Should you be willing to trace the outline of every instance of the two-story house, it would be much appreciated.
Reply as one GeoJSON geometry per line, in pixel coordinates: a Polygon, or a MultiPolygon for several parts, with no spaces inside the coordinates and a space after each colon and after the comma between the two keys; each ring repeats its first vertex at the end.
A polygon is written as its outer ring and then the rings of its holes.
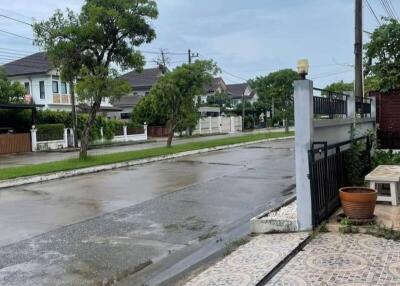
{"type": "Polygon", "coordinates": [[[132,71],[125,74],[120,77],[128,82],[132,88],[132,93],[128,94],[113,102],[113,105],[118,108],[122,111],[118,112],[109,113],[109,116],[113,118],[124,119],[129,119],[132,112],[133,108],[144,96],[148,95],[152,87],[158,80],[162,74],[161,68],[149,68],[145,69],[141,72],[132,71]]]}
{"type": "Polygon", "coordinates": [[[243,98],[244,96],[245,101],[250,103],[252,104],[258,100],[258,96],[256,92],[252,90],[250,86],[246,83],[241,83],[239,84],[231,84],[227,85],[227,90],[231,97],[231,102],[233,106],[237,106],[237,105],[242,103],[243,98]]]}
{"type": "MultiPolygon", "coordinates": [[[[40,52],[3,65],[3,66],[10,81],[19,82],[25,87],[27,97],[32,99],[37,104],[44,105],[45,109],[65,111],[71,111],[72,108],[70,92],[68,83],[61,81],[59,72],[52,64],[45,52],[40,52]]],[[[100,112],[107,112],[115,109],[108,101],[108,99],[104,99],[101,105],[100,112]]],[[[84,108],[87,104],[80,102],[77,99],[76,105],[84,108]]]]}
{"type": "Polygon", "coordinates": [[[199,95],[200,99],[200,101],[202,104],[207,103],[207,101],[208,97],[214,95],[215,93],[222,92],[226,92],[227,90],[227,86],[224,81],[221,77],[215,77],[209,85],[204,86],[204,91],[202,95],[199,95]]]}

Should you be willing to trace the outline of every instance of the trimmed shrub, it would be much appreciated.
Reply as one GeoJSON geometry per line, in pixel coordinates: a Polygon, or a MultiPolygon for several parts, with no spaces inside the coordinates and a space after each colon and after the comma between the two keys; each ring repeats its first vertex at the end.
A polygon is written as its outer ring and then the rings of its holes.
{"type": "Polygon", "coordinates": [[[59,140],[63,140],[64,138],[64,124],[40,124],[36,126],[37,130],[37,141],[46,141],[59,140]]]}

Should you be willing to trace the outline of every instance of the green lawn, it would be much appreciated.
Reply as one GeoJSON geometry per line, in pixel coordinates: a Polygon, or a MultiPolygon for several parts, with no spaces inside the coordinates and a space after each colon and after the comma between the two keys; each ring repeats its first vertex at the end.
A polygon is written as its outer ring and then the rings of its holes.
{"type": "Polygon", "coordinates": [[[282,132],[273,132],[269,133],[263,133],[238,136],[220,139],[216,139],[199,142],[188,143],[175,145],[170,148],[164,147],[160,147],[141,150],[132,151],[92,156],[88,157],[87,160],[72,159],[56,161],[45,163],[22,166],[0,169],[0,180],[44,174],[56,172],[109,164],[146,158],[183,152],[200,149],[247,142],[273,138],[293,136],[293,132],[286,133],[282,132]]]}

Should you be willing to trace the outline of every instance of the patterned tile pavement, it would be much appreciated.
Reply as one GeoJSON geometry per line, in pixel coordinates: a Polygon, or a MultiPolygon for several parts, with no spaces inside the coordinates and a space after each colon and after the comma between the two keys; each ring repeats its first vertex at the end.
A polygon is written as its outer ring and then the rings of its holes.
{"type": "Polygon", "coordinates": [[[185,286],[251,286],[255,285],[266,275],[283,259],[308,237],[308,233],[289,233],[285,234],[271,234],[261,235],[254,238],[246,244],[240,247],[235,251],[193,279],[188,282],[185,286]]]}
{"type": "Polygon", "coordinates": [[[400,285],[400,242],[385,239],[363,234],[359,234],[345,235],[337,233],[323,233],[313,240],[301,251],[282,269],[275,276],[267,285],[286,285],[290,286],[311,285],[345,285],[349,286],[380,285],[390,286],[391,285],[400,285]]]}

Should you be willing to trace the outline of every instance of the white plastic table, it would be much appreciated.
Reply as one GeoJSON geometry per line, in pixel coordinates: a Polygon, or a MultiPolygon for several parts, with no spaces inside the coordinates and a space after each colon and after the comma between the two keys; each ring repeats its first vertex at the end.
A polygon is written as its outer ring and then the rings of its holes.
{"type": "Polygon", "coordinates": [[[399,191],[398,193],[400,178],[400,165],[380,165],[371,172],[365,177],[365,180],[370,182],[370,188],[376,189],[376,184],[390,184],[390,196],[386,196],[378,194],[377,201],[382,201],[391,202],[395,207],[398,203],[399,199],[399,191]]]}

